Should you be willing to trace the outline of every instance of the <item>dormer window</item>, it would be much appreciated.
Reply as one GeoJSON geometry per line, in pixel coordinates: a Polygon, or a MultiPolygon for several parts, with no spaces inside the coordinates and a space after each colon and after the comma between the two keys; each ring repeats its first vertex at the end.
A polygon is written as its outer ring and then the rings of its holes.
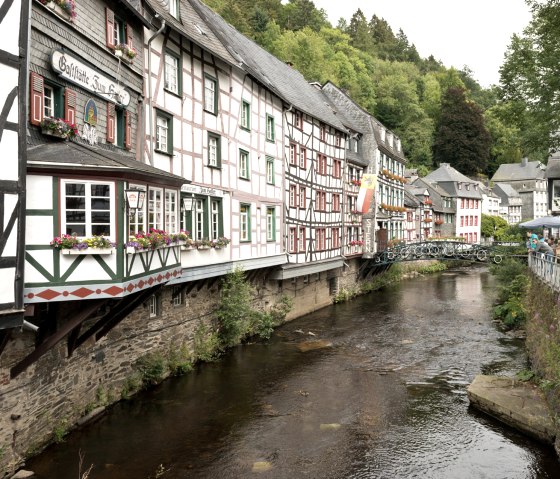
{"type": "Polygon", "coordinates": [[[169,11],[170,15],[177,19],[179,18],[179,0],[170,0],[169,5],[169,11]]]}
{"type": "Polygon", "coordinates": [[[385,142],[386,136],[386,131],[383,129],[381,129],[381,141],[384,142],[385,142]]]}
{"type": "Polygon", "coordinates": [[[461,190],[462,188],[462,183],[458,183],[458,189],[461,190]]]}

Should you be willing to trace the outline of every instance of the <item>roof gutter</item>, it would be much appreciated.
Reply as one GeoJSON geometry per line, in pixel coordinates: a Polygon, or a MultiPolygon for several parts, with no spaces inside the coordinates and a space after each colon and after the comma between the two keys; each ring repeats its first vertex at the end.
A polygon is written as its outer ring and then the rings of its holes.
{"type": "MultiPolygon", "coordinates": [[[[160,27],[156,33],[150,37],[147,43],[148,57],[148,81],[149,113],[149,127],[150,149],[150,154],[149,161],[151,166],[154,166],[154,140],[153,107],[152,80],[151,55],[151,51],[150,47],[153,40],[162,33],[165,28],[166,24],[165,19],[162,19],[162,23],[160,27]]],[[[158,18],[160,14],[156,14],[154,18],[158,18]]]]}

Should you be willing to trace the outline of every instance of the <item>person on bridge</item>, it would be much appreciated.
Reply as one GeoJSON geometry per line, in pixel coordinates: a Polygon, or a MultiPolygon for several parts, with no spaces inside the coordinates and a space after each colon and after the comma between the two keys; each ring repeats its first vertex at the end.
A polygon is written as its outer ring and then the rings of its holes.
{"type": "Polygon", "coordinates": [[[527,247],[529,251],[530,252],[535,250],[538,242],[538,236],[530,230],[528,230],[527,233],[527,247]]]}

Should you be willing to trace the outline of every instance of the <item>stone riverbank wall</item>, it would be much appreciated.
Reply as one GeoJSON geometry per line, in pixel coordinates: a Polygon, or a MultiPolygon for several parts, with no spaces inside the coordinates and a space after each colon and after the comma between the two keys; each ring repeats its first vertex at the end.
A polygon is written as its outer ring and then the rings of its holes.
{"type": "Polygon", "coordinates": [[[532,368],[537,375],[541,388],[544,393],[556,423],[557,432],[555,445],[557,453],[560,457],[560,293],[556,292],[536,276],[531,276],[529,290],[526,302],[527,316],[526,330],[527,334],[526,345],[532,368]]]}
{"type": "MultiPolygon", "coordinates": [[[[220,281],[203,281],[182,297],[181,304],[174,304],[172,287],[163,288],[159,296],[159,315],[150,318],[148,305],[138,307],[104,337],[97,342],[92,338],[82,345],[69,358],[66,337],[16,378],[10,378],[10,369],[34,350],[36,339],[35,333],[28,331],[14,332],[0,357],[0,477],[6,477],[24,465],[25,458],[42,450],[48,443],[61,438],[69,431],[89,412],[101,406],[107,406],[133,394],[141,385],[138,375],[138,359],[149,357],[179,362],[193,357],[195,334],[203,342],[210,339],[210,333],[215,327],[213,313],[218,304],[220,281]],[[201,332],[208,337],[200,338],[201,332]]],[[[333,298],[342,287],[359,289],[357,278],[359,260],[348,260],[344,268],[335,272],[324,272],[281,281],[255,280],[255,305],[260,308],[270,308],[285,295],[293,300],[293,306],[285,320],[290,320],[332,304],[333,298]]],[[[63,303],[55,320],[59,329],[64,324],[76,302],[63,303]]],[[[162,365],[155,361],[149,366],[161,374],[162,365]]],[[[81,327],[83,332],[93,323],[93,319],[81,327]]]]}

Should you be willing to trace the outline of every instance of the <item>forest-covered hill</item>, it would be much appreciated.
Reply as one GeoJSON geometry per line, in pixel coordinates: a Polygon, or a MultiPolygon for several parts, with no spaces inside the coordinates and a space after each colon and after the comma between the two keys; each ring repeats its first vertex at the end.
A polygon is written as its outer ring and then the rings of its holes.
{"type": "MultiPolygon", "coordinates": [[[[353,99],[401,137],[405,153],[410,164],[426,170],[443,161],[450,163],[465,174],[481,173],[491,176],[500,164],[520,161],[522,156],[545,161],[548,157],[550,118],[543,115],[538,120],[531,110],[531,100],[523,96],[513,84],[519,69],[524,66],[521,59],[513,63],[515,43],[510,48],[502,73],[502,85],[484,89],[474,79],[467,66],[460,70],[448,68],[432,56],[421,58],[412,40],[401,30],[395,33],[385,20],[374,15],[368,20],[359,9],[347,20],[341,19],[336,27],[328,23],[326,11],[316,8],[312,0],[290,0],[284,4],[279,0],[203,0],[236,28],[283,61],[289,62],[303,74],[308,81],[325,82],[329,80],[349,92],[353,99]]],[[[537,0],[526,0],[531,4],[544,3],[537,0]]],[[[544,2],[556,5],[555,0],[544,2]]]]}

